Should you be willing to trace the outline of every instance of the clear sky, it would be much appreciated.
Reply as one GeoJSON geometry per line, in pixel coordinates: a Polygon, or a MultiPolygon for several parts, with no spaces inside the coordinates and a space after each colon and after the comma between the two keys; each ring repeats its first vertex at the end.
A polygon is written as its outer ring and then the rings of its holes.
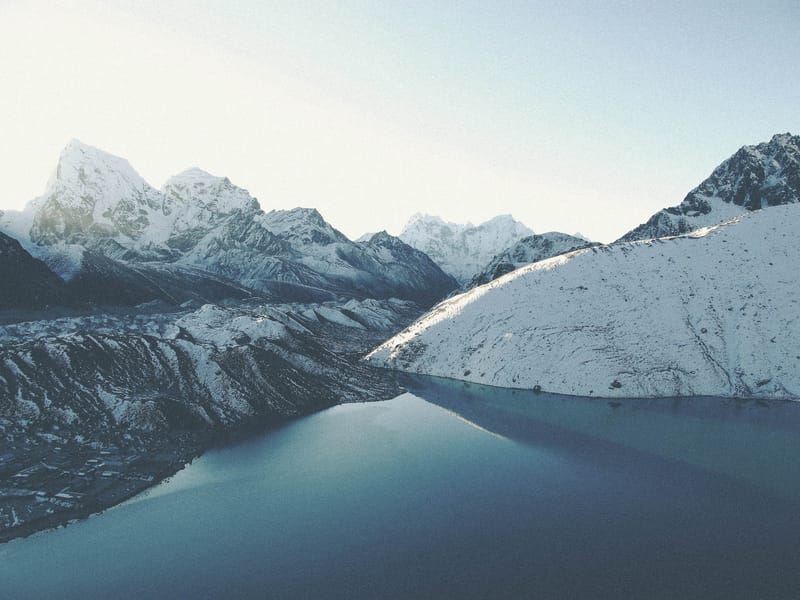
{"type": "Polygon", "coordinates": [[[800,1],[529,2],[496,0],[352,1],[113,1],[35,2],[0,0],[0,208],[19,208],[41,192],[63,146],[73,137],[128,159],[151,184],[159,188],[167,177],[193,165],[227,177],[256,196],[264,209],[312,206],[351,237],[381,229],[397,234],[413,212],[429,212],[449,220],[477,222],[509,212],[536,231],[579,231],[595,240],[611,241],[662,207],[676,203],[741,145],[766,141],[776,132],[800,132],[800,1]]]}

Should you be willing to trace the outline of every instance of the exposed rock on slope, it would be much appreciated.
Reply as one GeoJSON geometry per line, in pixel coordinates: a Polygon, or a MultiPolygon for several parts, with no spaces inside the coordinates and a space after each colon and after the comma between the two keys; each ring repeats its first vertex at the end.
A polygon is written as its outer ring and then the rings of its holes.
{"type": "Polygon", "coordinates": [[[377,348],[368,357],[374,365],[501,386],[533,388],[568,394],[604,396],[653,396],[708,395],[747,397],[800,397],[800,274],[800,245],[795,241],[800,222],[800,206],[792,205],[749,213],[731,222],[680,237],[584,249],[523,267],[497,280],[443,302],[409,328],[377,348]]]}
{"type": "Polygon", "coordinates": [[[687,195],[681,204],[659,211],[646,222],[624,235],[619,241],[629,241],[678,235],[703,227],[720,223],[747,211],[800,202],[800,137],[786,133],[775,135],[769,142],[751,146],[744,146],[714,170],[709,177],[687,195]]]}
{"type": "Polygon", "coordinates": [[[397,237],[383,231],[375,234],[361,245],[380,266],[378,272],[388,288],[395,291],[394,295],[403,298],[412,298],[424,306],[430,306],[456,288],[458,284],[456,280],[442,271],[426,254],[410,246],[397,237]]]}
{"type": "Polygon", "coordinates": [[[446,272],[456,278],[460,284],[467,283],[486,266],[493,257],[526,236],[532,235],[533,231],[508,215],[501,215],[477,226],[449,223],[435,216],[417,214],[412,217],[399,237],[407,244],[425,253],[446,272]]]}
{"type": "Polygon", "coordinates": [[[473,278],[467,287],[469,288],[484,284],[527,264],[539,261],[571,251],[598,244],[589,242],[582,238],[558,232],[551,232],[542,234],[536,234],[526,237],[493,258],[485,268],[473,278]]]}
{"type": "Polygon", "coordinates": [[[279,419],[298,415],[341,402],[374,399],[392,393],[378,373],[353,360],[349,354],[409,322],[419,309],[408,301],[368,301],[342,304],[246,306],[231,308],[207,305],[195,311],[179,314],[113,316],[101,315],[19,323],[0,327],[0,418],[31,427],[108,442],[131,435],[164,434],[176,430],[226,430],[254,419],[279,419]]]}

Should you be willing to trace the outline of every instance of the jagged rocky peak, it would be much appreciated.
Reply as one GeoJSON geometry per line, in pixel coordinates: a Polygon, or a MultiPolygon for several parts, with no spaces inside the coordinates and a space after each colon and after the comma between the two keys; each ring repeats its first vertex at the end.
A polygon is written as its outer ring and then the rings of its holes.
{"type": "Polygon", "coordinates": [[[195,167],[186,170],[170,178],[162,187],[161,191],[170,200],[182,207],[189,207],[217,214],[229,214],[236,210],[252,211],[259,208],[259,203],[248,191],[235,185],[226,177],[215,176],[201,169],[195,167]]]}
{"type": "Polygon", "coordinates": [[[363,242],[375,245],[388,246],[392,246],[407,245],[397,237],[389,234],[384,230],[375,233],[370,235],[366,239],[362,239],[363,242]]]}
{"type": "Polygon", "coordinates": [[[49,181],[44,195],[33,202],[35,213],[30,232],[31,241],[39,244],[70,243],[88,243],[104,237],[119,237],[123,239],[138,240],[149,225],[169,212],[160,193],[144,181],[125,159],[107,153],[73,139],[61,153],[56,169],[49,181]]]}
{"type": "Polygon", "coordinates": [[[470,223],[462,224],[447,222],[436,216],[417,214],[411,218],[399,237],[406,243],[426,253],[446,272],[452,275],[462,284],[469,281],[496,255],[524,237],[533,234],[532,230],[509,215],[500,215],[476,227],[470,223]]]}
{"type": "Polygon", "coordinates": [[[296,207],[288,210],[273,210],[265,214],[263,220],[265,227],[275,234],[285,239],[289,239],[302,244],[325,245],[337,242],[344,243],[349,242],[348,238],[329,224],[322,216],[317,209],[296,207]]]}
{"type": "Polygon", "coordinates": [[[769,142],[742,147],[732,156],[716,168],[709,177],[689,193],[679,205],[663,209],[652,216],[648,221],[624,235],[619,241],[629,241],[677,235],[703,227],[718,224],[747,211],[800,202],[800,137],[789,133],[775,134],[769,142]]]}

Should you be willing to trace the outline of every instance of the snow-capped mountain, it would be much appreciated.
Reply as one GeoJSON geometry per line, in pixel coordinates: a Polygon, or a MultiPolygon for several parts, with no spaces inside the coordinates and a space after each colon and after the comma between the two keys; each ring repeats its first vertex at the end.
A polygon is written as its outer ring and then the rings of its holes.
{"type": "Polygon", "coordinates": [[[104,294],[101,302],[112,298],[124,302],[187,296],[175,288],[183,281],[194,281],[200,288],[221,291],[240,287],[289,299],[318,300],[338,296],[386,298],[396,296],[430,304],[455,287],[455,283],[425,256],[396,244],[379,248],[351,241],[325,221],[315,209],[274,210],[264,214],[255,198],[226,179],[195,168],[170,178],[159,192],[140,177],[127,161],[73,140],[64,150],[44,194],[31,202],[22,213],[9,212],[0,216],[0,229],[15,235],[26,249],[66,280],[93,281],[92,288],[112,292],[115,286],[132,291],[125,294],[104,294]],[[210,280],[202,281],[204,271],[210,280]]]}
{"type": "Polygon", "coordinates": [[[172,177],[162,186],[161,191],[166,198],[166,204],[174,214],[166,243],[169,247],[185,253],[195,246],[203,236],[238,214],[251,218],[260,211],[258,201],[245,190],[236,186],[226,177],[217,177],[197,168],[192,168],[172,177]]]}
{"type": "Polygon", "coordinates": [[[532,235],[533,231],[509,215],[501,215],[477,226],[446,222],[440,218],[435,216],[416,214],[409,221],[399,236],[404,242],[425,253],[447,273],[453,276],[462,284],[469,282],[473,277],[483,269],[492,258],[524,237],[532,235]]]}
{"type": "Polygon", "coordinates": [[[745,146],[716,168],[709,177],[687,195],[679,205],[661,210],[655,214],[646,222],[624,235],[619,241],[629,241],[677,235],[703,227],[720,223],[745,212],[764,208],[800,202],[800,136],[785,133],[774,135],[770,141],[753,146],[745,146]]]}
{"type": "Polygon", "coordinates": [[[695,395],[800,398],[800,275],[800,245],[795,241],[800,223],[800,205],[795,204],[747,213],[725,224],[709,227],[678,237],[587,248],[525,266],[490,283],[444,301],[417,322],[369,354],[371,363],[391,368],[507,387],[541,388],[546,391],[587,396],[632,397],[695,395]]]}
{"type": "Polygon", "coordinates": [[[359,244],[379,266],[378,272],[385,281],[385,285],[398,291],[397,296],[403,298],[414,298],[424,306],[428,306],[447,295],[458,286],[457,280],[442,271],[438,265],[425,253],[410,246],[397,237],[390,235],[385,230],[375,234],[368,240],[359,244]]]}
{"type": "Polygon", "coordinates": [[[468,285],[469,288],[484,284],[527,264],[539,261],[588,246],[598,244],[589,242],[584,238],[557,232],[551,232],[542,234],[535,234],[524,238],[494,257],[485,268],[472,279],[468,285]]]}
{"type": "Polygon", "coordinates": [[[32,224],[28,234],[34,244],[49,246],[59,243],[80,245],[88,249],[102,248],[104,255],[115,249],[119,255],[111,258],[121,258],[129,251],[138,252],[147,257],[161,257],[167,254],[161,246],[168,236],[175,214],[161,194],[144,181],[126,160],[106,153],[73,139],[62,152],[55,171],[48,182],[45,193],[33,201],[27,210],[32,213],[32,224]]]}

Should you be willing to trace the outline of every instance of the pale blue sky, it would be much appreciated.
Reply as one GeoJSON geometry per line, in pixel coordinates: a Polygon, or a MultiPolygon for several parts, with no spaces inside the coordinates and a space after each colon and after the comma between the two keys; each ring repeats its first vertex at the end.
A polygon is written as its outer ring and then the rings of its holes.
{"type": "Polygon", "coordinates": [[[0,208],[15,208],[40,193],[61,147],[72,137],[126,157],[149,182],[159,187],[170,174],[194,165],[227,177],[256,194],[265,209],[313,205],[349,236],[384,228],[396,234],[410,215],[421,210],[459,221],[481,221],[499,213],[511,213],[537,231],[560,229],[608,242],[665,205],[677,203],[719,163],[743,144],[765,141],[778,132],[800,133],[800,3],[796,2],[336,2],[82,2],[0,2],[0,70],[4,80],[0,108],[4,193],[0,208]]]}

